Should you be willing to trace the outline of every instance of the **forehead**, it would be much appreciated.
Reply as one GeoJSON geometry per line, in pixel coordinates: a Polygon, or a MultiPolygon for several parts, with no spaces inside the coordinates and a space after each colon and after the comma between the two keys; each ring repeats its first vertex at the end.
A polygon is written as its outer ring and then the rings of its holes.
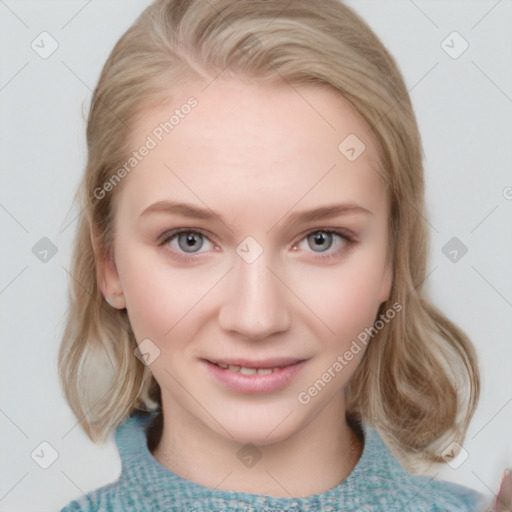
{"type": "Polygon", "coordinates": [[[263,208],[269,203],[281,205],[283,210],[300,201],[304,205],[337,200],[360,200],[377,206],[383,202],[384,188],[378,163],[377,147],[370,130],[360,117],[340,95],[330,88],[311,85],[297,87],[286,84],[259,84],[219,79],[208,85],[196,85],[183,89],[157,108],[144,112],[135,125],[130,142],[131,152],[146,146],[150,148],[126,178],[123,188],[134,214],[150,202],[172,198],[178,194],[185,195],[196,203],[200,200],[207,205],[227,205],[226,196],[234,206],[249,207],[263,208]]]}

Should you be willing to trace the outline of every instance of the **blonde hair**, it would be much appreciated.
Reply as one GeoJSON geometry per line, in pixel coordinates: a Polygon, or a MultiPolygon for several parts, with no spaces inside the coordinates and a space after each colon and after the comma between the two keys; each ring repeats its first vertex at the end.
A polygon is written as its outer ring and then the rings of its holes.
{"type": "Polygon", "coordinates": [[[148,7],[119,40],[104,66],[92,100],[87,125],[88,162],[77,195],[82,211],[71,267],[70,306],[58,358],[60,380],[69,405],[92,441],[102,440],[136,409],[149,410],[160,408],[160,388],[149,370],[134,354],[137,345],[125,310],[115,310],[106,304],[97,283],[97,268],[91,236],[97,242],[96,259],[109,254],[113,238],[113,203],[120,186],[98,201],[93,194],[126,162],[131,128],[146,109],[169,99],[173,89],[189,83],[215,79],[221,71],[256,81],[327,85],[337,91],[368,124],[379,146],[381,175],[388,184],[390,207],[389,228],[394,277],[390,298],[380,307],[383,312],[398,302],[404,309],[373,338],[346,391],[347,416],[373,424],[403,461],[422,460],[445,462],[440,453],[453,439],[462,444],[479,398],[480,383],[475,350],[467,336],[424,296],[428,247],[421,141],[407,89],[395,61],[365,22],[339,0],[264,0],[158,0],[148,7]]]}

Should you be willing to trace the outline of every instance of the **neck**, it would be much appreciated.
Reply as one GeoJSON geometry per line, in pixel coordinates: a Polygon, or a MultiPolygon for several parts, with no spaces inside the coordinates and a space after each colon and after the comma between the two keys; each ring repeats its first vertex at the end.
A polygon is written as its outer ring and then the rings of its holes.
{"type": "Polygon", "coordinates": [[[177,475],[209,488],[243,492],[280,497],[299,497],[321,493],[335,487],[351,473],[362,453],[362,443],[345,418],[345,408],[343,402],[335,407],[332,400],[330,406],[326,407],[308,424],[292,436],[271,444],[254,446],[236,442],[212,430],[202,423],[184,414],[177,414],[176,408],[172,408],[173,414],[166,413],[165,402],[163,408],[164,419],[161,439],[152,453],[159,463],[177,475]]]}

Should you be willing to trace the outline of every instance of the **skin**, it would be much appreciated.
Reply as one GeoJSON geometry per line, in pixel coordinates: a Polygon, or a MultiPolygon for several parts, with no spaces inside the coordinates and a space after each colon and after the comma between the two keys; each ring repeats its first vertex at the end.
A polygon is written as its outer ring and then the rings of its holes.
{"type": "Polygon", "coordinates": [[[345,419],[344,391],[365,350],[361,350],[306,406],[298,402],[297,395],[311,386],[349,347],[360,331],[374,324],[380,304],[389,297],[393,277],[387,252],[388,205],[385,187],[377,171],[376,145],[367,126],[337,93],[322,86],[255,85],[232,78],[216,80],[206,88],[195,84],[174,95],[166,106],[145,113],[135,127],[131,143],[136,149],[167,115],[193,95],[199,103],[129,174],[115,192],[115,237],[112,258],[100,262],[100,287],[116,308],[126,308],[138,343],[149,338],[161,352],[149,368],[162,389],[164,424],[162,438],[153,455],[162,465],[181,476],[207,487],[286,497],[312,495],[336,486],[352,471],[363,449],[345,419]],[[288,355],[308,361],[282,391],[253,395],[237,392],[223,386],[202,366],[200,359],[245,358],[253,360],[288,355]],[[293,213],[339,203],[355,203],[370,211],[339,214],[331,218],[286,225],[286,221],[293,213]],[[140,214],[151,205],[163,200],[183,202],[211,210],[224,219],[196,219],[169,212],[140,214]],[[184,260],[178,237],[159,245],[161,235],[177,227],[206,230],[209,238],[198,236],[192,261],[184,260]],[[337,148],[349,134],[357,134],[367,149],[352,163],[337,148]],[[335,235],[318,248],[308,235],[325,229],[350,231],[357,239],[353,244],[335,235]],[[237,254],[236,247],[250,235],[264,251],[250,264],[237,254]],[[256,445],[262,458],[251,469],[243,466],[236,454],[246,442],[256,445]]]}

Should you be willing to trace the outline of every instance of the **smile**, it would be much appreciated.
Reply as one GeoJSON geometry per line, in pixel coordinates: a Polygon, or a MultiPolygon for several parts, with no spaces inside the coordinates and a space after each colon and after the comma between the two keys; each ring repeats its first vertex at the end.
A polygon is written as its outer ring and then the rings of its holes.
{"type": "Polygon", "coordinates": [[[213,363],[221,368],[226,369],[232,372],[240,373],[246,375],[256,375],[254,374],[263,375],[267,375],[272,373],[278,370],[283,367],[265,368],[258,368],[248,367],[233,365],[228,365],[224,363],[213,363]]]}
{"type": "Polygon", "coordinates": [[[217,385],[219,384],[224,388],[241,393],[255,394],[270,393],[284,389],[289,385],[308,361],[289,358],[287,359],[254,361],[242,360],[220,361],[201,360],[209,375],[217,385]]]}

